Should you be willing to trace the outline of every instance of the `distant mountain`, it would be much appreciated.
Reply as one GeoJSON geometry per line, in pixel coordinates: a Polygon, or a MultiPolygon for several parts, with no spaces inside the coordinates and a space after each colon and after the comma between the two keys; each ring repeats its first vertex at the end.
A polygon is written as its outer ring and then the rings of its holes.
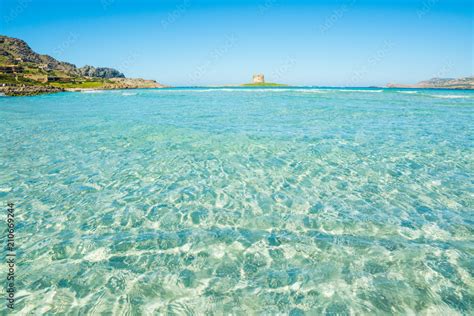
{"type": "Polygon", "coordinates": [[[428,80],[420,82],[414,85],[396,84],[388,84],[387,87],[392,88],[428,88],[451,89],[474,89],[474,77],[470,77],[458,78],[459,79],[449,78],[435,78],[428,80]]]}

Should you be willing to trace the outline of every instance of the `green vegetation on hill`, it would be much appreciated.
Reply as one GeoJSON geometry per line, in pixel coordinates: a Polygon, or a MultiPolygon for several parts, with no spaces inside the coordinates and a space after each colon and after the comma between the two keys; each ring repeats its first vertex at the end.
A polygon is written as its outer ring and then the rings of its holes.
{"type": "Polygon", "coordinates": [[[0,87],[2,84],[11,85],[17,85],[36,86],[45,86],[45,84],[20,76],[17,77],[13,75],[0,73],[0,87]]]}
{"type": "Polygon", "coordinates": [[[274,83],[251,83],[249,84],[244,84],[241,86],[246,87],[285,87],[289,85],[274,83]]]}
{"type": "Polygon", "coordinates": [[[24,77],[20,75],[17,76],[9,74],[4,74],[0,73],[0,87],[2,84],[11,85],[39,86],[50,86],[63,89],[76,88],[88,89],[91,88],[102,88],[104,85],[112,83],[108,80],[88,80],[72,82],[49,82],[48,84],[40,82],[24,77]]]}
{"type": "Polygon", "coordinates": [[[106,83],[108,83],[108,81],[85,81],[83,82],[56,82],[50,83],[50,85],[56,87],[66,89],[98,89],[103,88],[106,83]]]}

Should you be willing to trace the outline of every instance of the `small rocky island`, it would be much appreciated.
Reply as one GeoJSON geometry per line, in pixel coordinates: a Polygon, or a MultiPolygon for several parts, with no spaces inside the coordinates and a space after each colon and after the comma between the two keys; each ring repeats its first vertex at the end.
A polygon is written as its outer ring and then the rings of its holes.
{"type": "Polygon", "coordinates": [[[265,81],[265,77],[264,74],[255,74],[257,75],[253,75],[252,83],[247,84],[243,84],[242,86],[247,87],[282,87],[287,86],[287,85],[275,83],[269,83],[265,81]]]}
{"type": "Polygon", "coordinates": [[[147,88],[163,88],[164,86],[153,80],[149,80],[129,78],[125,78],[124,74],[114,68],[86,66],[79,68],[70,63],[59,61],[48,55],[42,55],[35,52],[22,40],[0,35],[0,93],[9,96],[15,96],[32,95],[65,91],[76,91],[94,89],[124,89],[147,88]]]}

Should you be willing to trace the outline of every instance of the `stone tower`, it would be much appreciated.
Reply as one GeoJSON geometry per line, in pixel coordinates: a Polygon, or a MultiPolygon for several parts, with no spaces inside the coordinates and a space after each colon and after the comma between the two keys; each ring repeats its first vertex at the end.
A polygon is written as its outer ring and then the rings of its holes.
{"type": "Polygon", "coordinates": [[[265,83],[265,79],[263,74],[258,74],[253,76],[253,83],[256,84],[261,83],[265,83]]]}

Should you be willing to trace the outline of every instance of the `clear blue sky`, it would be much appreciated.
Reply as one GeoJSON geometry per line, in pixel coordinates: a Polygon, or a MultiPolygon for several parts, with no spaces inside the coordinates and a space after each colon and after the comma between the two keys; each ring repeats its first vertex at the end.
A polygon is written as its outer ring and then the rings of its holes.
{"type": "Polygon", "coordinates": [[[0,0],[0,33],[26,40],[34,50],[77,65],[111,66],[122,70],[127,76],[150,78],[169,85],[198,85],[243,83],[249,81],[253,73],[264,73],[269,81],[303,85],[319,85],[354,86],[383,85],[388,82],[411,83],[437,76],[446,77],[473,75],[473,3],[468,0],[344,0],[340,1],[270,0],[177,0],[146,1],[140,0],[0,0]]]}

